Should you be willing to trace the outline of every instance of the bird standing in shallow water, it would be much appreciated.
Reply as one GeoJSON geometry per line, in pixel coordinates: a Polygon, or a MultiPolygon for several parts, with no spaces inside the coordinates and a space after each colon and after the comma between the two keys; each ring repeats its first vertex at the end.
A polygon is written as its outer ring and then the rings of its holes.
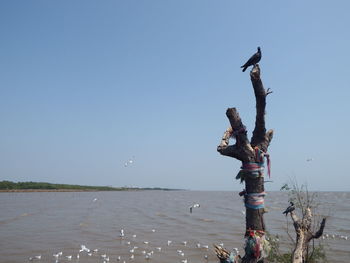
{"type": "Polygon", "coordinates": [[[256,64],[260,61],[262,56],[260,47],[258,47],[257,50],[258,50],[255,54],[251,56],[247,62],[242,66],[240,67],[244,69],[241,71],[245,72],[245,71],[248,67],[256,64]]]}

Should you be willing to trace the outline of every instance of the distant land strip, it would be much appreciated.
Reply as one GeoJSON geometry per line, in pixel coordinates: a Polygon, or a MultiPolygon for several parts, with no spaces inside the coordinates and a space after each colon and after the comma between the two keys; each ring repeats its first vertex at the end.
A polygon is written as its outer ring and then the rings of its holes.
{"type": "Polygon", "coordinates": [[[183,190],[181,189],[175,189],[155,187],[151,188],[151,187],[144,188],[134,187],[122,187],[100,186],[87,186],[81,185],[59,184],[53,184],[45,182],[20,182],[4,181],[0,181],[0,192],[59,192],[63,192],[86,191],[127,191],[150,190],[157,190],[170,191],[183,190]]]}

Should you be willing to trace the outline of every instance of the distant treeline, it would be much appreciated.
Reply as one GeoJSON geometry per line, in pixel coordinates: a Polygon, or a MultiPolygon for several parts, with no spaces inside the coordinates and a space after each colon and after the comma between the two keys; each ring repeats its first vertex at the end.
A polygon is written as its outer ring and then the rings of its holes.
{"type": "Polygon", "coordinates": [[[173,189],[161,188],[157,187],[153,188],[144,188],[122,187],[99,186],[70,185],[68,184],[53,184],[45,182],[18,182],[4,181],[0,181],[0,190],[32,190],[30,189],[37,190],[65,190],[98,191],[115,191],[138,190],[175,190],[173,189]]]}

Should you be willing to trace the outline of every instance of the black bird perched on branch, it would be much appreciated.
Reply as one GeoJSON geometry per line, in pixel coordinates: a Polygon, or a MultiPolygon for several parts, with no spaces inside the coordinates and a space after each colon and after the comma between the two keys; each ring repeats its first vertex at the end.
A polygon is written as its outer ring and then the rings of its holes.
{"type": "Polygon", "coordinates": [[[290,202],[290,206],[282,213],[285,214],[287,217],[288,213],[289,213],[295,210],[294,203],[292,202],[290,202]]]}
{"type": "Polygon", "coordinates": [[[260,47],[258,47],[257,50],[258,50],[255,54],[251,56],[247,62],[242,66],[240,67],[244,69],[241,71],[245,72],[245,71],[249,66],[257,64],[261,59],[261,55],[262,56],[260,47]]]}

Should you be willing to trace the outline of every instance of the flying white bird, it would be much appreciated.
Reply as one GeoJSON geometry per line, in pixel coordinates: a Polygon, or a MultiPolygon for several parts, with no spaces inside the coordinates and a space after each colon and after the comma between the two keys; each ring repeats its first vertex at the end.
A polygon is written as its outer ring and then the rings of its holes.
{"type": "Polygon", "coordinates": [[[133,155],[133,157],[124,163],[124,167],[126,167],[133,164],[134,162],[135,157],[133,155]]]}
{"type": "Polygon", "coordinates": [[[196,203],[197,204],[193,204],[193,205],[189,207],[190,211],[191,214],[193,209],[194,208],[199,208],[200,206],[200,204],[196,203]]]}
{"type": "MultiPolygon", "coordinates": [[[[81,249],[78,251],[81,252],[85,251],[89,253],[90,252],[90,248],[89,250],[85,245],[81,245],[81,249]]],[[[62,253],[61,251],[60,253],[62,253]]]]}

